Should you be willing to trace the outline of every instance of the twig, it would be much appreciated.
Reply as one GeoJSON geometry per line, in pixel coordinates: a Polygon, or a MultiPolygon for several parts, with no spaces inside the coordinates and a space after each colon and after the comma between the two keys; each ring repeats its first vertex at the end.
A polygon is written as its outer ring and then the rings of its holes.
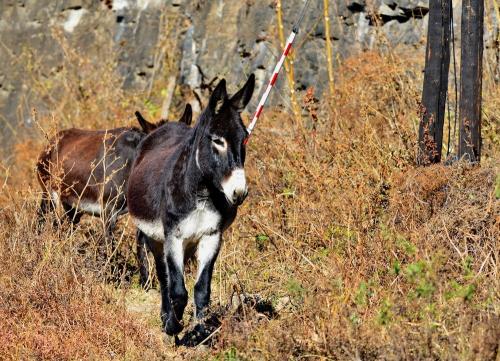
{"type": "Polygon", "coordinates": [[[164,100],[162,104],[161,113],[161,119],[164,120],[168,120],[168,118],[170,106],[175,88],[176,82],[176,77],[174,76],[170,76],[168,80],[168,83],[166,93],[164,100]]]}
{"type": "Polygon", "coordinates": [[[321,269],[320,269],[309,259],[292,244],[292,242],[278,232],[273,229],[270,227],[262,223],[256,219],[252,217],[252,220],[257,223],[261,226],[267,229],[283,240],[287,243],[288,243],[290,247],[306,261],[306,262],[325,276],[326,276],[321,269]]]}
{"type": "Polygon", "coordinates": [[[215,334],[219,332],[222,327],[223,326],[220,326],[215,330],[208,336],[202,341],[197,345],[197,348],[201,347],[204,343],[214,336],[215,334]]]}
{"type": "Polygon", "coordinates": [[[464,259],[463,255],[454,243],[449,235],[448,231],[444,222],[444,220],[442,220],[443,226],[447,237],[449,241],[452,245],[453,247],[459,255],[462,260],[464,259]]]}
{"type": "Polygon", "coordinates": [[[333,68],[332,53],[332,49],[330,35],[330,23],[328,7],[329,0],[323,0],[324,8],[324,23],[325,27],[326,47],[327,66],[329,81],[330,96],[333,97],[334,93],[334,81],[333,68]]]}
{"type": "MultiPolygon", "coordinates": [[[[290,90],[290,98],[292,105],[292,110],[294,114],[295,120],[301,124],[301,116],[299,106],[296,99],[295,90],[294,68],[293,63],[294,56],[292,52],[285,60],[285,69],[287,76],[288,83],[290,90]]],[[[282,9],[281,0],[276,0],[276,7],[278,27],[278,32],[281,48],[284,48],[285,44],[285,40],[283,23],[282,18],[282,9]]]]}
{"type": "Polygon", "coordinates": [[[491,252],[489,252],[482,263],[480,267],[480,268],[477,273],[474,277],[473,280],[476,280],[478,278],[482,271],[484,266],[490,257],[491,252]]]}

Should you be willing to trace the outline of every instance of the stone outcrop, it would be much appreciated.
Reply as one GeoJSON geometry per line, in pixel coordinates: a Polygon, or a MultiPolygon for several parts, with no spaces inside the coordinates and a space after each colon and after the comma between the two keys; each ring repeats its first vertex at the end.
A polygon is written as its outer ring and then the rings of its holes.
{"type": "MultiPolygon", "coordinates": [[[[226,76],[230,84],[241,83],[247,73],[256,72],[258,90],[264,85],[281,52],[277,37],[276,14],[273,1],[266,0],[240,1],[227,1],[218,0],[188,2],[184,10],[191,23],[183,41],[183,52],[181,64],[181,81],[187,83],[194,89],[210,81],[217,76],[226,76]]],[[[382,46],[411,45],[419,45],[423,44],[427,22],[428,1],[416,0],[353,0],[349,1],[331,1],[329,6],[332,31],[330,35],[333,42],[334,58],[338,60],[357,52],[382,46]]],[[[296,41],[297,47],[301,49],[295,53],[296,75],[296,85],[299,91],[313,86],[319,96],[325,90],[327,75],[322,1],[312,1],[301,26],[301,31],[296,41]]],[[[302,0],[282,1],[284,26],[287,36],[303,4],[302,0]]],[[[286,101],[281,94],[272,93],[271,101],[286,101]]],[[[282,76],[280,86],[287,86],[282,76]]]]}
{"type": "MultiPolygon", "coordinates": [[[[63,51],[55,35],[58,31],[70,45],[96,63],[102,60],[103,48],[112,49],[116,60],[117,73],[123,80],[123,88],[142,91],[147,88],[161,55],[158,42],[170,20],[183,28],[174,33],[181,35],[176,41],[177,49],[168,49],[178,55],[178,84],[184,84],[193,89],[204,89],[215,77],[226,77],[235,89],[251,71],[257,75],[257,86],[262,87],[281,50],[277,36],[274,0],[229,1],[225,0],[107,0],[103,1],[87,0],[2,0],[0,6],[0,121],[10,123],[29,120],[29,109],[34,106],[40,111],[49,111],[47,103],[31,90],[33,82],[54,77],[62,67],[63,51]],[[26,59],[36,60],[38,66],[36,75],[32,73],[26,59]]],[[[335,62],[356,52],[376,47],[402,45],[423,46],[429,0],[350,0],[346,1],[331,1],[330,12],[334,56],[335,62]]],[[[312,1],[303,22],[297,42],[299,51],[295,51],[296,85],[299,91],[313,86],[319,97],[325,89],[327,76],[322,1],[312,1]]],[[[283,0],[285,35],[289,32],[303,1],[299,0],[283,0]]],[[[270,101],[288,103],[286,92],[276,92],[270,101]]],[[[279,86],[286,87],[285,77],[281,77],[279,86]]]]}

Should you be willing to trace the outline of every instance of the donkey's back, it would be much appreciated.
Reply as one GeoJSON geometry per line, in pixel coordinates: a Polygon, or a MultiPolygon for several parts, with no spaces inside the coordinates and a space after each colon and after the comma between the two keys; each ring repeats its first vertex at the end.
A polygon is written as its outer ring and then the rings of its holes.
{"type": "Polygon", "coordinates": [[[126,206],[124,191],[130,170],[138,146],[145,133],[135,128],[121,128],[93,131],[73,128],[61,131],[50,142],[48,146],[39,157],[37,165],[38,178],[43,190],[41,213],[45,213],[53,208],[54,204],[61,203],[73,221],[78,220],[81,213],[100,215],[104,213],[111,218],[115,218],[119,213],[124,211],[126,206]]]}
{"type": "MultiPolygon", "coordinates": [[[[137,151],[137,156],[134,163],[134,167],[138,166],[143,160],[146,154],[148,158],[151,157],[150,151],[153,150],[163,152],[165,151],[170,152],[174,150],[180,144],[188,140],[189,136],[192,132],[192,128],[183,123],[177,122],[179,123],[166,123],[143,139],[139,145],[137,151]]],[[[165,154],[162,154],[162,158],[165,159],[165,154]]],[[[152,155],[155,156],[156,152],[152,155]]]]}

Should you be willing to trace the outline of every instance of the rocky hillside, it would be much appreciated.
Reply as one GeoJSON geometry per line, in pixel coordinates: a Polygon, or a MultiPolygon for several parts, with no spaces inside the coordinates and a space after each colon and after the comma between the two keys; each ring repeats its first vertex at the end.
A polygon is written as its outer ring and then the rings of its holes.
{"type": "MultiPolygon", "coordinates": [[[[30,111],[34,106],[40,112],[52,111],[47,98],[57,98],[64,95],[57,85],[65,81],[60,74],[68,64],[64,60],[68,51],[73,51],[92,62],[97,72],[104,63],[112,63],[122,80],[122,88],[144,91],[146,100],[156,75],[161,74],[167,58],[177,72],[177,83],[198,91],[206,88],[215,77],[226,76],[231,84],[241,82],[247,73],[256,72],[258,87],[262,85],[274,65],[280,49],[277,33],[275,3],[271,0],[226,1],[222,0],[136,0],[70,0],[56,1],[3,0],[0,5],[0,114],[5,136],[10,126],[19,122],[30,123],[30,111]],[[41,96],[34,86],[43,88],[49,92],[41,96]]],[[[423,46],[428,8],[428,0],[348,0],[344,1],[331,1],[330,14],[335,65],[349,54],[371,48],[397,44],[423,46]]],[[[322,1],[312,1],[305,18],[297,44],[300,50],[296,52],[296,85],[299,91],[313,86],[318,97],[324,91],[327,77],[322,1]]],[[[287,34],[301,6],[302,0],[283,0],[284,26],[287,34]]],[[[287,97],[282,94],[274,94],[272,101],[287,103],[287,97]]]]}

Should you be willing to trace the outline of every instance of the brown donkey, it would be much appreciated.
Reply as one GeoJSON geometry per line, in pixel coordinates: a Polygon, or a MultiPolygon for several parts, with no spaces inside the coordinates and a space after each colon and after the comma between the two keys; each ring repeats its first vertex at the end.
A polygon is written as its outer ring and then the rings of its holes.
{"type": "MultiPolygon", "coordinates": [[[[68,220],[75,224],[79,222],[82,215],[87,214],[102,217],[105,224],[105,233],[107,237],[111,236],[118,216],[127,212],[125,192],[131,166],[136,154],[136,150],[140,142],[146,135],[165,123],[161,122],[154,124],[147,121],[136,111],[142,130],[133,127],[91,131],[72,128],[58,132],[55,138],[50,141],[49,146],[40,154],[37,165],[37,174],[43,193],[38,215],[40,224],[44,223],[46,213],[53,211],[56,205],[61,204],[68,220]]],[[[190,123],[192,116],[191,107],[188,103],[180,121],[184,123],[190,123]]]]}

